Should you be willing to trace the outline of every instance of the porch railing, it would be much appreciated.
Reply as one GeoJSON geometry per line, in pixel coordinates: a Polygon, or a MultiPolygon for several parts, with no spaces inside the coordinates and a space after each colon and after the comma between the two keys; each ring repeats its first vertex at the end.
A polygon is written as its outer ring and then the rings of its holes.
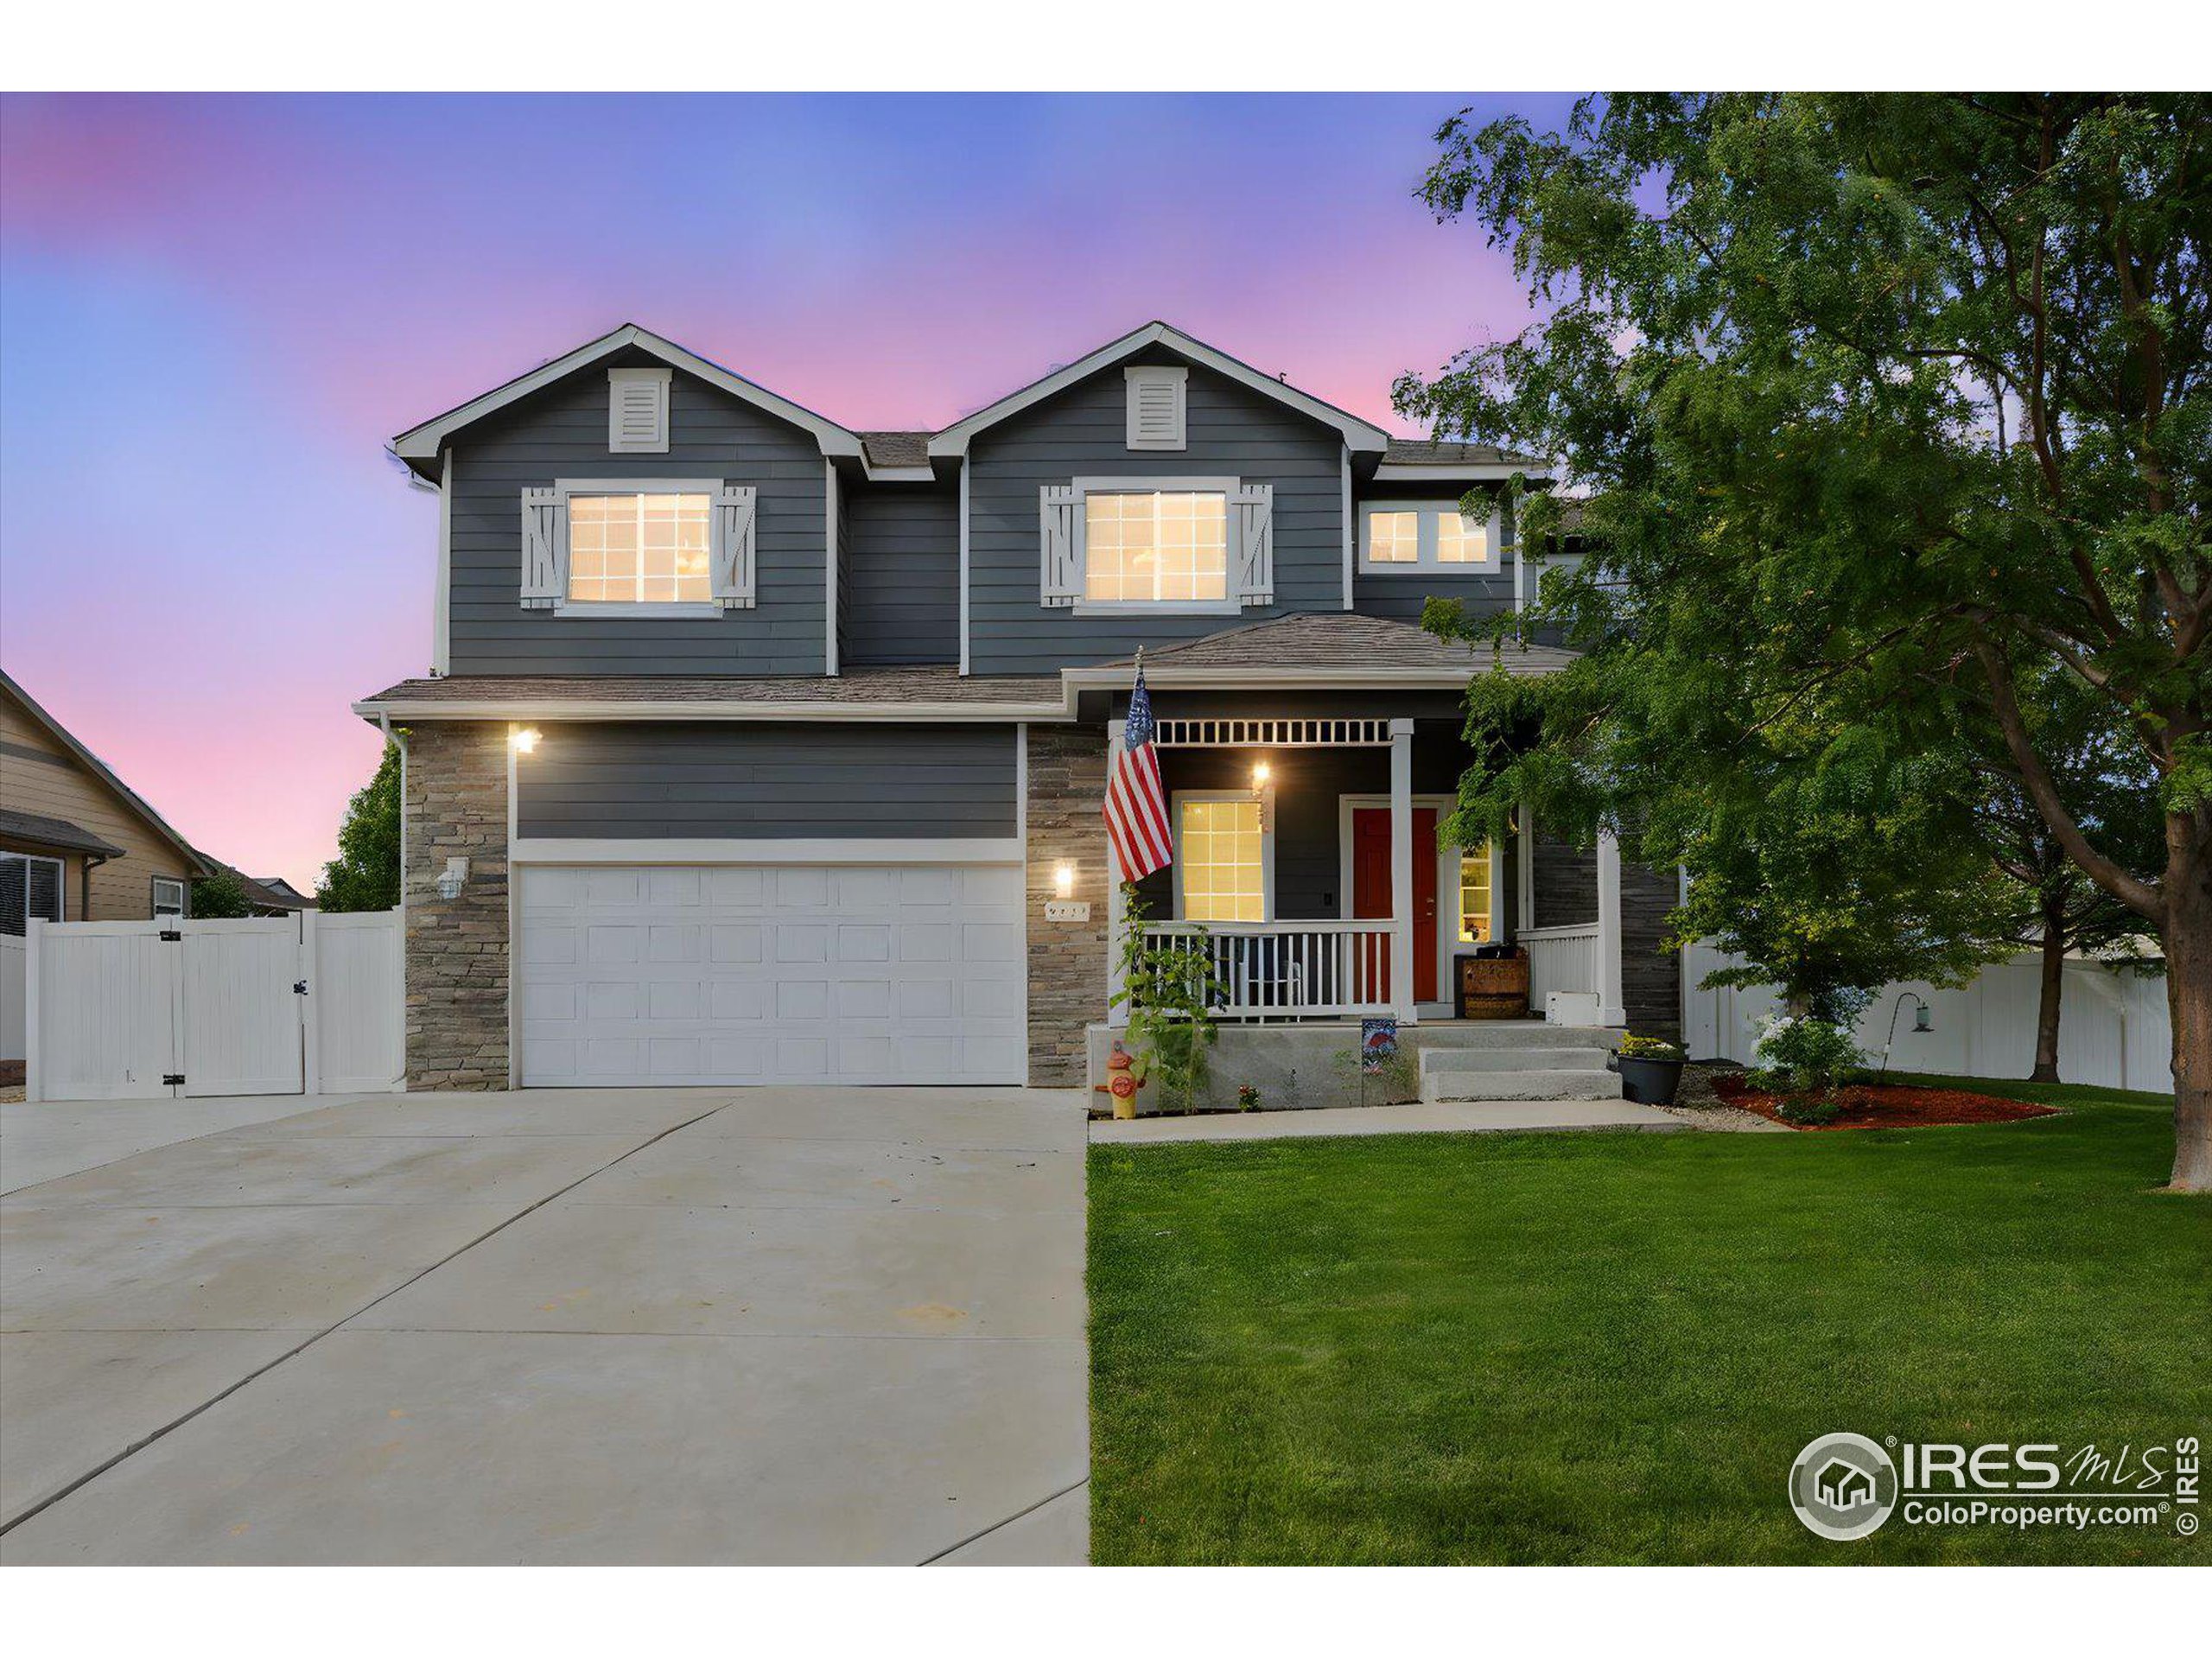
{"type": "Polygon", "coordinates": [[[1530,996],[1532,1010],[1541,1015],[1548,991],[1592,992],[1599,991],[1599,930],[1596,923],[1521,930],[1515,938],[1528,951],[1530,965],[1530,996]]]}
{"type": "Polygon", "coordinates": [[[1219,1018],[1241,1020],[1383,1014],[1391,1012],[1390,942],[1393,925],[1387,920],[1255,923],[1156,923],[1145,925],[1147,945],[1179,941],[1202,950],[1223,994],[1216,1009],[1219,1018]]]}

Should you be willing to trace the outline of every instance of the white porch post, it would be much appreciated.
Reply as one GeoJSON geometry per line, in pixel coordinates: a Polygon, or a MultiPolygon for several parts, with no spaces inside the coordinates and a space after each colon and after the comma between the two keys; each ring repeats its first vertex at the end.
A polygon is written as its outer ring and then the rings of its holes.
{"type": "Polygon", "coordinates": [[[1390,820],[1392,918],[1392,999],[1398,1020],[1408,1024],[1418,1022],[1415,992],[1411,744],[1414,723],[1408,718],[1390,721],[1390,820]]]}
{"type": "MultiPolygon", "coordinates": [[[[1111,835],[1105,841],[1105,870],[1107,880],[1107,981],[1109,1026],[1121,1027],[1127,1025],[1127,1007],[1113,1003],[1123,988],[1122,955],[1125,926],[1122,874],[1111,835]]],[[[1120,718],[1108,721],[1109,735],[1107,782],[1110,785],[1113,770],[1122,750],[1126,722],[1120,718]]]]}
{"type": "Polygon", "coordinates": [[[1597,936],[1600,1024],[1607,1026],[1624,1025],[1620,857],[1617,837],[1611,830],[1600,830],[1596,850],[1598,932],[1597,936]]]}

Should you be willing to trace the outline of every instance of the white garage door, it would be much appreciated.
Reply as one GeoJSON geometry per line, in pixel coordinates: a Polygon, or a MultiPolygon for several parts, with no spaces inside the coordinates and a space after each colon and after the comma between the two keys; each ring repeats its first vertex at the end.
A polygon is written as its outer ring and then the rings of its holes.
{"type": "Polygon", "coordinates": [[[535,1086],[769,1083],[923,1084],[1023,1082],[1026,1049],[1021,871],[1014,866],[526,867],[518,873],[520,1081],[535,1086]]]}

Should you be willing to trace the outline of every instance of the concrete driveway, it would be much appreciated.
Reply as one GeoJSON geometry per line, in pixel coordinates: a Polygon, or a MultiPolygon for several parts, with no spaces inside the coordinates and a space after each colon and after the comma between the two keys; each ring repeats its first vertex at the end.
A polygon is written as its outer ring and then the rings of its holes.
{"type": "MultiPolygon", "coordinates": [[[[160,1145],[159,1114],[143,1105],[120,1140],[80,1130],[74,1149],[33,1148],[35,1179],[0,1200],[0,1558],[10,1563],[666,1563],[1081,1561],[1087,1541],[1082,1102],[1072,1094],[1007,1090],[723,1089],[368,1097],[245,1122],[178,1102],[187,1138],[160,1145]]],[[[10,1107],[0,1167],[22,1163],[18,1113],[113,1109],[10,1107]]]]}

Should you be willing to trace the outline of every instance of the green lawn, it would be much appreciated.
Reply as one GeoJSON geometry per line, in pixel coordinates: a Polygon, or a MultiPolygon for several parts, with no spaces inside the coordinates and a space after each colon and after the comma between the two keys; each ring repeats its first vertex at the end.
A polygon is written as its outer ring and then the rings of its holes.
{"type": "Polygon", "coordinates": [[[1213,1146],[1094,1147],[1090,1154],[1094,1559],[1102,1562],[2212,1561],[2208,1540],[2160,1529],[2060,1533],[1886,1526],[1858,1544],[1827,1543],[1802,1529],[1786,1502],[1788,1469],[1805,1441],[1834,1429],[1915,1440],[2167,1443],[2191,1433],[2212,1444],[2212,1202],[2156,1193],[2171,1164],[2171,1101],[2108,1090],[1985,1083],[1975,1086],[2067,1106],[2065,1116],[1993,1128],[1781,1135],[1407,1136],[1213,1146]]]}

